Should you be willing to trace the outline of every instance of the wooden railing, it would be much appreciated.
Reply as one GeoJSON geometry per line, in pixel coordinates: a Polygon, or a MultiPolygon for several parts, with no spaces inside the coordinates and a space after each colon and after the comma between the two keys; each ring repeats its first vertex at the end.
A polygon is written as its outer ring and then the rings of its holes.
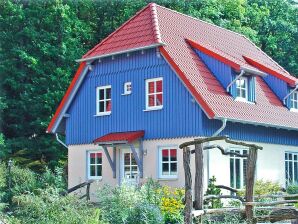
{"type": "Polygon", "coordinates": [[[62,195],[66,195],[75,191],[82,188],[86,187],[86,194],[83,195],[79,198],[82,199],[86,197],[87,201],[91,200],[90,199],[90,185],[95,181],[93,180],[88,180],[88,181],[81,183],[71,188],[70,188],[66,191],[62,193],[62,195]]]}

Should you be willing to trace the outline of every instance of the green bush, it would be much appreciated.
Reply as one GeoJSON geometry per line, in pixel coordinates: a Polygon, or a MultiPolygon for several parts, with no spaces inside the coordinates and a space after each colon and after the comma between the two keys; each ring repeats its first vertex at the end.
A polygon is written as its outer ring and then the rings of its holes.
{"type": "Polygon", "coordinates": [[[130,223],[161,223],[162,217],[160,210],[155,204],[151,204],[147,201],[148,197],[148,194],[142,194],[145,192],[151,191],[151,188],[144,189],[142,190],[124,183],[121,186],[113,188],[109,186],[105,186],[99,190],[98,195],[99,205],[102,211],[103,211],[102,216],[104,221],[115,224],[130,223]]]}
{"type": "Polygon", "coordinates": [[[89,204],[83,200],[81,200],[74,196],[69,195],[67,196],[61,196],[58,190],[53,188],[49,188],[44,190],[40,190],[39,194],[31,193],[19,195],[13,198],[13,202],[17,205],[13,212],[14,217],[22,223],[27,224],[31,223],[46,224],[74,224],[79,223],[89,224],[104,223],[99,221],[99,210],[93,207],[89,204]]]}
{"type": "Polygon", "coordinates": [[[298,184],[293,184],[289,185],[286,189],[286,192],[289,194],[298,194],[298,184]]]}
{"type": "MultiPolygon", "coordinates": [[[[211,176],[213,177],[209,179],[208,187],[206,193],[206,195],[221,195],[221,189],[216,187],[216,180],[215,176],[211,176]]],[[[223,206],[223,204],[220,199],[211,199],[213,200],[205,201],[205,205],[209,208],[222,208],[223,206]]]]}
{"type": "MultiPolygon", "coordinates": [[[[257,195],[264,195],[277,194],[281,193],[281,189],[282,187],[277,182],[267,181],[260,179],[255,182],[254,190],[254,194],[257,195]]],[[[238,192],[240,193],[237,193],[241,196],[244,196],[245,194],[245,189],[242,190],[238,192]]]]}

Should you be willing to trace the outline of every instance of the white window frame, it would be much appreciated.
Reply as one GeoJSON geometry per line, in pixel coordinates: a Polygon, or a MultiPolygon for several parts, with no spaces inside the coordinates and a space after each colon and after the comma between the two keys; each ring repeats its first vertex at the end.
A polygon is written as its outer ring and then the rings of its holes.
{"type": "Polygon", "coordinates": [[[164,100],[164,93],[163,82],[163,78],[161,77],[158,78],[146,79],[145,85],[146,91],[145,98],[146,96],[145,100],[146,104],[146,109],[145,111],[155,110],[159,110],[163,108],[164,100]],[[158,94],[162,94],[162,105],[156,106],[149,106],[149,95],[156,95],[158,94]],[[162,92],[159,92],[149,93],[149,83],[152,82],[156,82],[158,81],[162,81],[162,92]]]}
{"type": "Polygon", "coordinates": [[[291,95],[291,100],[290,98],[291,102],[291,110],[297,112],[298,112],[298,91],[294,91],[291,95]],[[296,104],[296,107],[293,105],[296,104]],[[296,99],[293,98],[295,97],[296,99]]]}
{"type": "Polygon", "coordinates": [[[284,158],[285,164],[285,182],[286,186],[293,183],[295,184],[296,183],[295,180],[296,179],[298,183],[298,180],[298,152],[285,151],[285,157],[287,153],[288,155],[288,159],[284,158]],[[292,176],[290,177],[290,173],[287,174],[287,173],[286,167],[288,163],[288,166],[290,169],[290,162],[292,166],[292,176]],[[291,160],[289,154],[293,155],[291,160]],[[297,158],[296,160],[294,160],[294,156],[296,156],[297,158]],[[295,169],[295,162],[297,167],[296,168],[296,172],[295,169]],[[288,175],[288,177],[292,179],[288,179],[287,180],[287,175],[288,175]],[[295,177],[295,172],[297,176],[295,177]]]}
{"type": "MultiPolygon", "coordinates": [[[[97,165],[101,166],[101,170],[103,174],[103,154],[101,150],[90,150],[88,151],[87,152],[87,176],[89,180],[101,180],[102,178],[102,173],[101,176],[91,176],[90,173],[90,166],[92,165],[97,166],[97,165]],[[90,164],[91,160],[90,159],[90,154],[92,154],[93,153],[101,153],[102,157],[102,161],[101,165],[100,163],[90,164]]],[[[96,171],[97,173],[97,169],[95,169],[96,171]]]]}
{"type": "Polygon", "coordinates": [[[102,100],[101,101],[99,97],[100,91],[101,90],[105,90],[109,88],[111,89],[111,92],[112,90],[111,85],[107,85],[105,86],[100,86],[96,88],[96,116],[100,116],[109,115],[111,114],[111,111],[106,111],[106,101],[110,101],[112,104],[112,92],[111,93],[111,97],[110,99],[106,99],[106,91],[104,91],[104,99],[102,100]],[[100,112],[99,109],[100,111],[100,102],[104,102],[104,112],[100,112]]]}
{"type": "MultiPolygon", "coordinates": [[[[229,162],[229,167],[230,173],[231,171],[231,159],[233,159],[233,175],[234,177],[233,186],[229,186],[236,189],[242,189],[244,186],[245,181],[244,179],[245,177],[243,171],[244,173],[244,160],[246,160],[246,166],[247,164],[247,158],[243,157],[239,157],[234,155],[230,155],[229,162]],[[238,160],[239,158],[240,167],[239,165],[240,179],[240,188],[237,188],[236,168],[236,160],[238,160]]],[[[231,152],[238,152],[243,155],[243,151],[247,151],[246,152],[248,156],[249,150],[245,148],[240,148],[232,147],[228,150],[231,152]]],[[[230,174],[230,182],[232,181],[231,179],[231,172],[230,174]]]]}
{"type": "Polygon", "coordinates": [[[235,82],[236,88],[236,100],[243,101],[247,102],[248,100],[248,77],[242,76],[241,77],[235,82]],[[239,80],[244,80],[245,84],[245,87],[247,88],[243,88],[239,86],[238,87],[237,82],[239,80]],[[241,94],[243,89],[245,90],[245,97],[240,95],[240,96],[237,95],[238,89],[240,89],[240,94],[241,94]]]}
{"type": "Polygon", "coordinates": [[[124,90],[122,95],[130,95],[132,92],[132,82],[125,82],[123,86],[124,90]],[[130,90],[128,90],[128,86],[130,86],[130,90]]]}
{"type": "Polygon", "coordinates": [[[161,146],[159,147],[158,148],[158,158],[159,156],[158,163],[158,175],[159,179],[177,179],[178,177],[178,147],[176,146],[161,146]],[[169,160],[167,162],[169,165],[169,173],[171,173],[170,168],[171,167],[170,164],[172,163],[176,163],[177,165],[177,174],[173,175],[169,174],[170,175],[163,175],[162,172],[162,164],[166,162],[163,162],[162,159],[162,151],[165,150],[169,150],[174,149],[177,151],[176,152],[177,161],[175,162],[170,161],[170,154],[169,156],[169,160]]]}

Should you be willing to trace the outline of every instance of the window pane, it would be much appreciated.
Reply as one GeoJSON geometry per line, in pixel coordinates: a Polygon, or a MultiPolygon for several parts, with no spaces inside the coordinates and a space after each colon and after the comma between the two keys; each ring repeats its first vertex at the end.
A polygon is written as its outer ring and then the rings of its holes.
{"type": "Polygon", "coordinates": [[[91,165],[90,168],[90,176],[95,176],[95,165],[91,165]]]}
{"type": "Polygon", "coordinates": [[[105,107],[104,106],[105,102],[103,101],[101,102],[99,102],[99,112],[105,112],[105,108],[104,110],[105,107]]]}
{"type": "Polygon", "coordinates": [[[106,99],[111,99],[111,88],[107,88],[106,91],[106,99]]]}
{"type": "Polygon", "coordinates": [[[106,104],[106,112],[112,111],[111,110],[111,105],[112,105],[110,100],[105,102],[106,104]]]}
{"type": "Polygon", "coordinates": [[[292,184],[293,180],[293,166],[292,162],[289,162],[289,180],[292,184]]]}
{"type": "Polygon", "coordinates": [[[285,153],[285,159],[288,160],[288,153],[285,153]]]}
{"type": "Polygon", "coordinates": [[[148,104],[150,108],[151,107],[155,106],[154,97],[156,95],[151,95],[147,96],[149,97],[148,102],[149,100],[148,104]]]}
{"type": "Polygon", "coordinates": [[[235,188],[234,183],[234,159],[230,159],[230,186],[234,188],[235,188]]]}
{"type": "Polygon", "coordinates": [[[235,159],[235,164],[236,168],[235,166],[236,172],[236,187],[237,189],[241,188],[240,177],[240,159],[235,159]]]}
{"type": "Polygon", "coordinates": [[[131,169],[133,171],[138,171],[138,167],[136,166],[132,166],[131,169]]]}
{"type": "Polygon", "coordinates": [[[124,164],[126,165],[130,165],[130,153],[125,153],[124,156],[124,164]]]}
{"type": "Polygon", "coordinates": [[[171,149],[170,152],[170,161],[177,161],[177,150],[175,149],[171,149]]]}
{"type": "Polygon", "coordinates": [[[287,160],[285,163],[285,167],[286,181],[287,185],[289,182],[289,163],[287,160]]]}
{"type": "Polygon", "coordinates": [[[289,160],[292,160],[292,155],[293,154],[289,153],[289,160]]]}
{"type": "Polygon", "coordinates": [[[98,165],[96,166],[97,168],[97,176],[102,176],[102,165],[98,165]]]}
{"type": "Polygon", "coordinates": [[[162,80],[158,81],[156,83],[156,92],[162,92],[162,80]]]}
{"type": "Polygon", "coordinates": [[[170,174],[172,175],[176,175],[177,173],[177,163],[171,163],[170,166],[170,174]]]}
{"type": "Polygon", "coordinates": [[[246,91],[247,90],[243,89],[241,91],[241,97],[246,98],[246,91]]]}
{"type": "Polygon", "coordinates": [[[154,87],[154,82],[149,82],[148,85],[148,92],[150,93],[154,93],[155,92],[154,87]]]}
{"type": "Polygon", "coordinates": [[[294,181],[296,184],[298,179],[297,176],[297,162],[294,162],[294,181]]]}
{"type": "Polygon", "coordinates": [[[163,94],[157,94],[156,97],[157,97],[156,102],[157,100],[156,105],[157,106],[163,105],[163,100],[162,102],[163,98],[163,94]]]}
{"type": "Polygon", "coordinates": [[[96,157],[95,153],[90,153],[90,164],[95,164],[95,157],[96,157]]]}
{"type": "Polygon", "coordinates": [[[105,90],[104,89],[100,89],[99,92],[99,99],[102,100],[104,99],[104,92],[105,90]]]}
{"type": "Polygon", "coordinates": [[[165,149],[163,150],[162,151],[162,161],[168,161],[169,159],[169,150],[165,149]]]}
{"type": "Polygon", "coordinates": [[[162,163],[162,175],[169,175],[169,164],[167,163],[162,163]]]}
{"type": "Polygon", "coordinates": [[[98,164],[102,164],[102,153],[96,153],[96,157],[97,159],[96,163],[98,164]]]}
{"type": "Polygon", "coordinates": [[[237,88],[237,92],[236,95],[237,97],[241,97],[240,93],[241,95],[240,91],[240,90],[241,89],[237,88]]]}
{"type": "Polygon", "coordinates": [[[130,166],[125,166],[124,169],[125,172],[130,172],[130,166]]]}
{"type": "Polygon", "coordinates": [[[131,164],[133,165],[137,165],[135,158],[134,159],[133,154],[131,154],[131,164]]]}

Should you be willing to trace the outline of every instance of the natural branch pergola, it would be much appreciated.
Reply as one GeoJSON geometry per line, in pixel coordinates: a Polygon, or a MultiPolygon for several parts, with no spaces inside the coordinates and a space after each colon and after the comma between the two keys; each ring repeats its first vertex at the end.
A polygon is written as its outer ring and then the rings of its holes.
{"type": "MultiPolygon", "coordinates": [[[[253,202],[253,191],[254,183],[255,171],[257,156],[257,150],[262,150],[262,147],[254,144],[250,144],[243,142],[231,140],[226,136],[217,136],[214,137],[198,139],[181,144],[179,148],[183,149],[183,158],[185,174],[185,199],[184,222],[187,224],[191,224],[193,212],[192,211],[192,206],[196,210],[203,210],[203,204],[204,200],[210,200],[214,198],[232,198],[244,201],[241,197],[235,196],[224,195],[218,196],[204,196],[203,187],[204,176],[203,151],[216,148],[220,150],[223,155],[233,155],[247,158],[247,181],[245,202],[253,202]],[[249,148],[249,152],[246,156],[235,152],[231,152],[216,144],[208,146],[203,146],[204,143],[215,141],[220,141],[218,140],[222,140],[227,143],[235,145],[240,145],[249,148]],[[190,165],[190,158],[191,154],[195,154],[195,182],[194,203],[192,197],[192,179],[190,165]],[[193,151],[188,148],[193,145],[196,147],[193,151]]],[[[247,219],[249,223],[254,223],[253,214],[253,205],[249,204],[245,204],[245,214],[247,219]]],[[[204,214],[204,213],[197,211],[197,213],[204,214]]]]}
{"type": "MultiPolygon", "coordinates": [[[[214,137],[198,139],[184,143],[179,146],[183,151],[183,162],[185,173],[185,198],[184,223],[191,224],[193,217],[201,217],[202,215],[211,214],[222,215],[228,213],[238,214],[247,218],[247,223],[254,223],[267,221],[271,222],[275,222],[283,220],[294,219],[298,219],[298,209],[289,206],[285,207],[272,207],[272,206],[284,204],[297,203],[298,200],[290,200],[293,198],[298,197],[298,194],[294,195],[287,195],[283,194],[277,195],[253,195],[255,176],[255,170],[258,150],[262,150],[262,147],[254,144],[250,144],[243,142],[231,140],[226,136],[219,136],[214,137]],[[245,197],[241,197],[236,195],[210,195],[204,196],[203,191],[204,158],[203,153],[204,150],[209,150],[212,149],[219,149],[223,155],[233,155],[238,157],[247,158],[247,168],[245,197]],[[206,201],[216,199],[222,199],[227,198],[238,200],[246,207],[244,208],[231,208],[209,209],[203,209],[203,202],[206,201]],[[226,143],[248,147],[249,151],[247,155],[245,155],[230,151],[217,144],[203,146],[204,143],[215,141],[219,141],[220,140],[225,141],[226,143]],[[191,154],[195,154],[195,175],[194,202],[192,199],[192,178],[190,166],[190,158],[191,154]],[[282,198],[286,200],[270,202],[254,202],[254,199],[259,199],[262,198],[282,198]],[[255,208],[259,211],[270,211],[269,215],[261,216],[254,216],[254,212],[253,207],[258,206],[268,206],[255,208]],[[188,147],[193,145],[196,147],[193,151],[188,147]]],[[[227,190],[234,193],[238,193],[238,190],[224,185],[217,185],[216,187],[227,190]]]]}

